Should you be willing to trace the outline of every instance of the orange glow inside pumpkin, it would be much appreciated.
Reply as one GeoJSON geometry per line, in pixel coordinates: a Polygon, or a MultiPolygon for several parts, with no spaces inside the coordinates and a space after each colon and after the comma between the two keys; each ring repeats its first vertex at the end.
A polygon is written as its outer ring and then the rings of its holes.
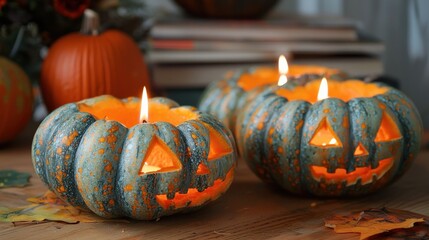
{"type": "Polygon", "coordinates": [[[311,145],[327,147],[342,146],[340,141],[335,133],[331,128],[327,122],[326,118],[322,120],[317,129],[310,142],[311,145]]]}
{"type": "Polygon", "coordinates": [[[208,157],[208,161],[210,161],[214,160],[220,156],[228,154],[232,152],[233,150],[231,146],[229,145],[227,140],[212,128],[206,125],[206,126],[209,130],[210,145],[210,149],[208,157]]]}
{"type": "Polygon", "coordinates": [[[168,199],[166,194],[156,196],[156,199],[162,208],[167,209],[173,207],[177,209],[187,207],[194,207],[202,205],[210,200],[214,200],[218,198],[228,189],[232,182],[234,173],[234,167],[226,175],[225,179],[219,179],[215,180],[213,186],[208,187],[204,191],[200,192],[196,188],[192,188],[188,189],[188,192],[184,194],[176,193],[174,199],[168,199]]]}
{"type": "MultiPolygon", "coordinates": [[[[376,95],[386,93],[388,90],[388,88],[366,83],[359,80],[348,80],[343,82],[339,81],[329,81],[328,90],[330,98],[338,98],[344,101],[348,101],[354,98],[363,97],[372,97],[376,95]]],[[[304,100],[314,104],[317,100],[318,102],[317,98],[321,81],[319,80],[310,82],[304,86],[300,86],[296,87],[292,90],[282,88],[277,90],[276,94],[284,97],[291,101],[298,100],[304,100]]]]}
{"type": "MultiPolygon", "coordinates": [[[[328,173],[327,168],[322,166],[310,166],[313,178],[319,182],[323,177],[327,183],[341,183],[342,181],[346,181],[348,186],[355,184],[359,178],[361,181],[361,185],[372,183],[374,175],[378,181],[393,165],[394,158],[388,158],[379,161],[379,166],[373,170],[370,166],[366,167],[358,167],[352,172],[347,173],[346,169],[340,168],[335,169],[335,173],[328,173]]],[[[402,136],[399,129],[392,118],[383,111],[380,127],[374,139],[375,142],[393,141],[401,138],[402,136]]],[[[319,129],[318,129],[309,144],[311,144],[323,147],[329,147],[329,145],[322,145],[331,138],[338,139],[325,119],[319,125],[319,129]],[[322,134],[327,135],[322,137],[322,134]]],[[[354,156],[364,156],[368,155],[368,151],[360,142],[354,152],[354,156]]]]}
{"type": "Polygon", "coordinates": [[[162,172],[179,171],[182,169],[182,165],[180,161],[177,157],[164,142],[155,136],[151,142],[144,159],[140,168],[140,175],[149,173],[162,172]]]}
{"type": "Polygon", "coordinates": [[[348,186],[356,184],[357,180],[361,178],[361,184],[363,185],[371,183],[373,181],[373,177],[376,176],[377,180],[384,176],[384,175],[393,165],[393,158],[388,158],[379,161],[379,166],[373,170],[371,167],[356,167],[355,171],[347,173],[346,169],[341,168],[337,168],[334,173],[328,173],[327,168],[320,166],[311,166],[310,168],[312,175],[315,180],[320,181],[323,177],[327,183],[336,184],[346,181],[348,186]]]}
{"type": "MultiPolygon", "coordinates": [[[[145,174],[166,172],[175,171],[180,171],[182,167],[181,163],[177,156],[171,150],[162,140],[155,136],[151,142],[146,153],[141,165],[139,173],[141,175],[145,174]]],[[[224,138],[218,134],[211,128],[209,128],[210,144],[210,150],[208,156],[208,161],[213,161],[224,155],[230,154],[233,150],[224,138]]],[[[208,167],[201,163],[198,167],[196,175],[201,175],[210,173],[208,167]]]]}
{"type": "Polygon", "coordinates": [[[395,140],[401,138],[402,136],[399,129],[397,125],[394,121],[389,115],[384,112],[383,113],[383,114],[381,122],[380,127],[377,133],[374,141],[377,142],[387,141],[391,140],[395,140]]]}
{"type": "MultiPolygon", "coordinates": [[[[121,123],[125,126],[129,128],[139,123],[140,108],[140,104],[134,101],[124,102],[114,98],[107,98],[106,100],[98,102],[93,105],[89,105],[81,103],[78,105],[80,112],[87,112],[91,114],[97,119],[115,120],[121,123]]],[[[161,139],[154,137],[150,145],[140,168],[140,174],[175,171],[179,171],[182,167],[180,161],[177,157],[161,139]]],[[[168,122],[176,126],[188,120],[197,119],[199,115],[186,108],[179,107],[171,109],[167,106],[159,103],[149,102],[149,117],[150,123],[161,121],[168,122]]],[[[209,130],[210,148],[208,155],[208,161],[213,161],[224,155],[230,154],[233,150],[228,141],[210,126],[205,124],[206,128],[209,130]]],[[[201,167],[199,174],[206,174],[208,169],[201,167]]]]}
{"type": "Polygon", "coordinates": [[[209,174],[210,172],[209,168],[205,165],[202,162],[200,165],[199,163],[196,174],[198,175],[202,175],[209,174]]]}
{"type": "MultiPolygon", "coordinates": [[[[261,86],[271,84],[278,84],[279,78],[279,70],[276,68],[261,67],[256,69],[251,73],[242,74],[239,79],[237,83],[243,90],[248,91],[261,86]]],[[[306,74],[311,74],[324,75],[328,76],[333,75],[340,73],[340,71],[336,69],[332,69],[324,67],[319,66],[307,65],[289,65],[287,74],[287,78],[297,77],[306,74]]]]}
{"type": "Polygon", "coordinates": [[[359,143],[355,150],[354,155],[355,156],[364,156],[368,155],[368,152],[364,146],[360,143],[359,143]]]}
{"type": "MultiPolygon", "coordinates": [[[[121,123],[127,127],[131,127],[139,123],[140,108],[141,104],[134,101],[123,102],[114,98],[108,98],[104,101],[101,101],[91,105],[81,103],[77,105],[81,112],[87,112],[93,115],[97,119],[115,120],[121,123]]],[[[232,182],[234,174],[234,167],[229,170],[224,179],[219,179],[215,180],[213,185],[200,192],[195,188],[190,188],[186,194],[176,193],[174,199],[168,199],[166,195],[157,195],[156,198],[161,207],[167,209],[171,207],[177,208],[192,207],[199,206],[210,200],[214,200],[221,196],[229,187],[232,182]]],[[[176,154],[159,138],[154,136],[150,144],[140,167],[139,175],[177,171],[182,171],[182,165],[176,154]]],[[[178,108],[170,109],[165,105],[153,102],[149,102],[149,117],[150,122],[165,121],[177,126],[185,121],[198,118],[197,114],[185,108],[178,108]]],[[[225,138],[211,127],[204,123],[209,131],[210,144],[210,148],[208,156],[208,161],[213,161],[234,151],[225,138]]],[[[196,175],[210,174],[210,169],[202,163],[197,168],[196,175]]]]}
{"type": "MultiPolygon", "coordinates": [[[[93,115],[97,119],[115,120],[121,123],[128,128],[134,127],[132,126],[139,124],[140,108],[141,104],[133,101],[123,102],[118,99],[112,98],[108,98],[93,105],[89,105],[82,103],[78,104],[79,110],[82,112],[87,112],[93,115]]],[[[160,121],[168,122],[176,126],[188,120],[197,119],[198,114],[188,109],[179,107],[171,109],[166,105],[154,102],[149,102],[149,112],[150,122],[152,123],[160,121]]]]}

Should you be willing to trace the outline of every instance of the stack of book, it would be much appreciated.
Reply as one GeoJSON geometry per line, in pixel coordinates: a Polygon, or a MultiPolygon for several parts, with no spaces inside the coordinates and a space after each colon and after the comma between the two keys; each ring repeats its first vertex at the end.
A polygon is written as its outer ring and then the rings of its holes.
{"type": "Polygon", "coordinates": [[[357,30],[355,23],[348,21],[325,21],[320,18],[307,18],[302,19],[231,21],[187,20],[157,22],[151,30],[147,58],[152,67],[152,74],[155,85],[160,88],[199,88],[204,87],[211,82],[221,79],[227,71],[256,66],[276,66],[278,56],[282,54],[288,56],[289,64],[308,64],[339,68],[353,76],[381,74],[384,68],[378,56],[384,51],[383,43],[364,36],[357,30]]]}

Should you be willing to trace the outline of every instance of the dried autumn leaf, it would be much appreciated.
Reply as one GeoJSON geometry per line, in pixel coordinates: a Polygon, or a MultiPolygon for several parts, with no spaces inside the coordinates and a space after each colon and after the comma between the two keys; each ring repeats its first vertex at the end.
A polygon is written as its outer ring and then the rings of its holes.
{"type": "Polygon", "coordinates": [[[0,208],[0,222],[34,222],[53,221],[69,223],[88,222],[99,222],[114,221],[129,222],[125,220],[109,219],[105,219],[95,215],[93,213],[82,211],[67,204],[57,197],[54,193],[47,191],[42,197],[30,198],[26,201],[33,203],[26,206],[14,208],[0,208]]]}
{"type": "MultiPolygon", "coordinates": [[[[413,228],[416,223],[422,223],[429,224],[424,220],[428,217],[422,215],[406,211],[392,209],[383,208],[379,209],[370,209],[344,216],[334,215],[325,219],[325,226],[334,229],[336,233],[361,233],[360,239],[366,239],[379,234],[389,232],[393,230],[397,230],[413,228]]],[[[414,237],[410,235],[416,232],[411,230],[407,237],[414,237]]]]}
{"type": "Polygon", "coordinates": [[[23,187],[29,184],[29,179],[32,175],[28,173],[18,172],[14,170],[0,170],[0,188],[15,187],[23,187]]]}

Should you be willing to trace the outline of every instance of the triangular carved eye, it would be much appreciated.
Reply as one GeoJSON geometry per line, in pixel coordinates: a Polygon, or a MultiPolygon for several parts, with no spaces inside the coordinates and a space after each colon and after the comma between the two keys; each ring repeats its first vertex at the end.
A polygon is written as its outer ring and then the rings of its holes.
{"type": "Polygon", "coordinates": [[[231,145],[230,145],[228,140],[222,135],[214,130],[212,127],[208,127],[209,131],[210,143],[210,148],[208,156],[208,161],[216,160],[217,159],[221,157],[231,153],[233,151],[231,145]]]}
{"type": "Polygon", "coordinates": [[[166,172],[177,171],[181,171],[182,165],[180,161],[177,157],[171,150],[162,140],[155,136],[154,137],[150,144],[144,159],[140,168],[139,174],[141,175],[145,174],[166,172]]]}
{"type": "Polygon", "coordinates": [[[324,118],[319,124],[318,128],[316,129],[315,133],[310,141],[310,144],[315,146],[324,147],[331,147],[335,146],[340,147],[342,146],[341,142],[338,137],[329,125],[329,124],[326,118],[324,118]]]}
{"type": "Polygon", "coordinates": [[[209,168],[204,164],[202,163],[201,162],[198,166],[197,170],[196,175],[202,175],[209,174],[210,172],[209,168]]]}
{"type": "Polygon", "coordinates": [[[402,136],[398,127],[394,121],[389,115],[384,112],[383,113],[382,118],[379,130],[378,131],[374,140],[376,142],[380,142],[398,139],[402,137],[402,136]]]}
{"type": "Polygon", "coordinates": [[[355,156],[364,156],[368,155],[368,152],[364,146],[360,143],[359,143],[355,150],[354,155],[355,156]]]}

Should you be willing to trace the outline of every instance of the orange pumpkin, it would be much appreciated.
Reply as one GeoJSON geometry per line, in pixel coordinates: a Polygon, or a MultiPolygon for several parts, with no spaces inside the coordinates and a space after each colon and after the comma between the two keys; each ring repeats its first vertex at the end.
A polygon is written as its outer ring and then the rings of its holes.
{"type": "Polygon", "coordinates": [[[149,84],[148,72],[141,53],[138,47],[130,37],[121,32],[114,30],[108,30],[98,35],[98,17],[96,13],[86,9],[81,33],[73,33],[60,38],[50,49],[42,67],[41,78],[41,88],[44,100],[47,107],[51,111],[56,108],[67,103],[75,102],[80,100],[105,94],[109,94],[121,98],[132,96],[139,96],[144,85],[148,88],[149,84]]]}
{"type": "Polygon", "coordinates": [[[31,85],[29,79],[23,70],[16,64],[0,56],[0,108],[2,112],[0,116],[0,143],[3,143],[13,139],[26,125],[31,117],[32,111],[33,99],[31,89],[31,85]]]}

